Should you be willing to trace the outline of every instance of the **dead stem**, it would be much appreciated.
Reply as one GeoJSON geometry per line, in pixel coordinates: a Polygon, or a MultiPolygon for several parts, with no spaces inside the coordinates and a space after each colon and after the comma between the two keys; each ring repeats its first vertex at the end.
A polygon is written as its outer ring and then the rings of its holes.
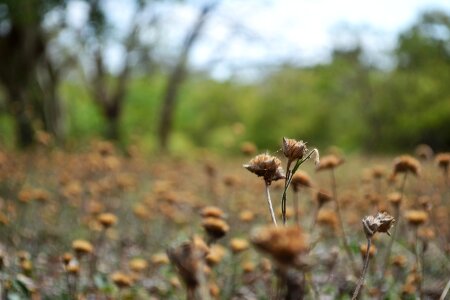
{"type": "Polygon", "coordinates": [[[369,261],[370,256],[371,238],[368,238],[367,241],[367,249],[365,254],[365,258],[362,272],[361,276],[358,281],[356,288],[352,297],[352,300],[354,300],[358,298],[359,294],[364,283],[365,275],[367,271],[368,267],[369,261]]]}
{"type": "Polygon", "coordinates": [[[277,226],[277,222],[275,216],[273,208],[270,194],[269,185],[267,182],[265,182],[266,192],[267,201],[269,206],[269,209],[272,220],[275,226],[277,226]]]}

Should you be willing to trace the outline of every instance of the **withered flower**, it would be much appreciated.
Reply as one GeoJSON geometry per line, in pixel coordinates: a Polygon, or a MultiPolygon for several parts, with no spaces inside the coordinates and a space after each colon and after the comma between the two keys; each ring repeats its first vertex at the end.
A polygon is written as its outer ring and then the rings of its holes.
{"type": "Polygon", "coordinates": [[[134,258],[129,261],[129,266],[131,271],[138,273],[142,272],[146,270],[148,266],[148,262],[144,259],[140,258],[134,258]]]}
{"type": "Polygon", "coordinates": [[[230,246],[233,253],[236,254],[244,251],[248,249],[249,248],[249,244],[247,240],[239,238],[232,238],[230,242],[230,246]]]}
{"type": "Polygon", "coordinates": [[[190,241],[182,244],[176,247],[170,248],[166,251],[169,258],[172,263],[176,268],[181,278],[189,290],[196,289],[200,282],[200,278],[202,275],[204,264],[204,259],[209,251],[207,247],[200,245],[201,243],[194,238],[190,241]]]}
{"type": "Polygon", "coordinates": [[[435,160],[438,166],[444,170],[448,170],[449,169],[450,161],[450,153],[440,153],[436,156],[435,160]]]}
{"type": "Polygon", "coordinates": [[[130,287],[133,283],[133,281],[131,277],[119,271],[115,271],[111,276],[111,279],[116,286],[120,288],[125,288],[130,287]]]}
{"type": "Polygon", "coordinates": [[[318,166],[316,169],[317,171],[328,170],[333,169],[344,163],[344,159],[341,158],[336,156],[337,155],[329,155],[322,157],[318,166]]]}
{"type": "Polygon", "coordinates": [[[266,154],[260,154],[255,157],[247,164],[243,165],[246,169],[260,177],[263,177],[266,183],[266,184],[270,185],[270,182],[285,178],[281,165],[281,161],[277,157],[266,154]]]}
{"type": "Polygon", "coordinates": [[[72,247],[76,254],[79,256],[92,253],[94,249],[91,243],[85,240],[76,240],[72,242],[72,247]]]}
{"type": "Polygon", "coordinates": [[[204,228],[208,235],[214,239],[218,239],[222,237],[228,232],[230,228],[229,226],[224,220],[217,218],[208,217],[208,218],[203,219],[202,224],[203,228],[204,228]]]}
{"type": "Polygon", "coordinates": [[[205,206],[201,211],[201,213],[200,213],[203,218],[213,217],[214,218],[224,218],[224,212],[219,208],[215,206],[205,206]]]}
{"type": "Polygon", "coordinates": [[[116,224],[117,222],[117,218],[114,214],[110,213],[101,213],[97,218],[98,222],[106,229],[116,224]]]}
{"type": "Polygon", "coordinates": [[[312,182],[311,179],[307,173],[303,171],[299,170],[292,176],[291,184],[294,191],[294,192],[298,192],[301,186],[302,187],[310,187],[312,186],[312,182]]]}
{"type": "Polygon", "coordinates": [[[318,192],[317,190],[316,196],[315,198],[318,204],[319,209],[320,208],[326,203],[332,200],[332,196],[327,192],[323,190],[319,190],[318,192]]]}
{"type": "Polygon", "coordinates": [[[308,247],[307,238],[299,226],[289,226],[281,227],[267,226],[265,227],[259,228],[253,231],[251,235],[251,242],[259,249],[269,254],[277,261],[283,264],[295,264],[301,254],[307,251],[308,247]]]}
{"type": "Polygon", "coordinates": [[[394,169],[393,176],[397,175],[399,173],[411,173],[416,176],[419,176],[421,171],[420,162],[416,159],[409,155],[404,155],[397,157],[394,161],[394,169]]]}
{"type": "Polygon", "coordinates": [[[395,223],[395,219],[387,213],[385,212],[382,213],[378,212],[376,216],[367,216],[362,219],[363,227],[365,234],[368,239],[372,237],[376,232],[384,232],[390,235],[389,230],[393,225],[395,223]]]}
{"type": "Polygon", "coordinates": [[[410,225],[417,226],[424,224],[428,219],[428,213],[422,210],[407,210],[405,214],[405,218],[408,222],[410,225]]]}
{"type": "Polygon", "coordinates": [[[288,166],[294,161],[298,160],[303,158],[307,151],[306,144],[302,141],[298,141],[294,139],[290,139],[285,137],[283,137],[282,149],[285,156],[288,160],[288,166]]]}
{"type": "Polygon", "coordinates": [[[420,158],[418,159],[425,160],[423,161],[432,159],[434,152],[432,148],[428,145],[424,144],[421,144],[417,146],[415,150],[415,154],[420,158]]]}

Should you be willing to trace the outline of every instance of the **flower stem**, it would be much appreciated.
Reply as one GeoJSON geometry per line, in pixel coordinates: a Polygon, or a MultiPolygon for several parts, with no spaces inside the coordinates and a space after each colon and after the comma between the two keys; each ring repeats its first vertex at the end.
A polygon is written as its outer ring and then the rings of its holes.
{"type": "Polygon", "coordinates": [[[352,300],[354,300],[358,298],[359,294],[364,283],[365,275],[367,271],[368,267],[369,259],[370,255],[371,239],[372,238],[368,238],[367,241],[367,249],[365,254],[365,258],[362,272],[361,276],[358,281],[356,288],[352,297],[352,300]]]}
{"type": "Polygon", "coordinates": [[[269,188],[269,184],[267,182],[265,183],[266,191],[267,201],[269,206],[269,210],[271,215],[272,220],[275,226],[277,226],[277,224],[275,216],[273,209],[270,193],[269,188]]]}

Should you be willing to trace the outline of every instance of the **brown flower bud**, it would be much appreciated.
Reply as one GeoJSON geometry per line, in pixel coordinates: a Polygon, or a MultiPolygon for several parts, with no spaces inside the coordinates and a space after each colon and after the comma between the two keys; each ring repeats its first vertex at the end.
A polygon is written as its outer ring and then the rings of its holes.
{"type": "Polygon", "coordinates": [[[283,136],[283,140],[282,147],[284,155],[288,158],[288,164],[293,161],[300,159],[302,159],[304,155],[307,151],[306,144],[302,141],[298,141],[294,139],[290,139],[283,136]]]}
{"type": "Polygon", "coordinates": [[[367,238],[371,238],[376,232],[384,232],[390,235],[389,230],[393,225],[395,221],[395,219],[387,213],[386,212],[380,213],[379,211],[375,217],[371,216],[367,216],[362,219],[363,227],[365,233],[367,238]]]}

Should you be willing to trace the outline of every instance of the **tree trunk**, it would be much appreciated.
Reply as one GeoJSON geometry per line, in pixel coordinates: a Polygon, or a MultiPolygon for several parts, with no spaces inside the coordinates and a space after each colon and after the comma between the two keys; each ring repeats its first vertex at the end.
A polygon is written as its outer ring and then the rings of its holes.
{"type": "Polygon", "coordinates": [[[158,131],[160,148],[163,150],[167,150],[171,131],[173,126],[173,118],[176,107],[179,91],[182,84],[186,78],[186,66],[188,58],[193,46],[200,35],[201,31],[204,26],[208,16],[213,9],[217,6],[218,2],[212,2],[203,7],[196,21],[187,36],[177,62],[172,72],[169,77],[163,98],[163,102],[161,110],[161,117],[159,123],[159,127],[158,131]]]}

